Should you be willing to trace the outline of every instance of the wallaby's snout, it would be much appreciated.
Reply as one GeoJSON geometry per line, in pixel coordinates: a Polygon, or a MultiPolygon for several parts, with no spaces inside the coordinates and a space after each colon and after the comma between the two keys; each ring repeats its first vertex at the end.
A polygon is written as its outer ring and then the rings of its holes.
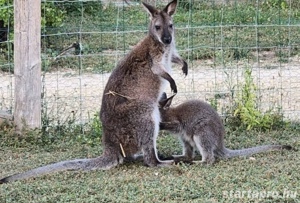
{"type": "MultiPolygon", "coordinates": [[[[156,36],[160,36],[160,40],[163,44],[167,45],[171,44],[172,40],[172,35],[174,34],[173,31],[173,25],[170,23],[164,22],[164,25],[163,23],[162,28],[160,28],[162,26],[155,26],[156,34],[156,36]],[[161,30],[159,29],[163,29],[161,30]]],[[[162,20],[163,19],[159,19],[158,21],[162,20]]]]}
{"type": "Polygon", "coordinates": [[[172,36],[168,33],[166,34],[164,34],[161,40],[162,40],[163,43],[167,45],[170,44],[171,44],[172,40],[172,36]]]}

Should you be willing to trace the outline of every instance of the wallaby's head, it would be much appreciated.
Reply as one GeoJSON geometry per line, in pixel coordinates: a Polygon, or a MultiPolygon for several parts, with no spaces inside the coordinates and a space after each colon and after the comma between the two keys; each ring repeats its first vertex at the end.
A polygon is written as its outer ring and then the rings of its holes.
{"type": "Polygon", "coordinates": [[[143,5],[147,12],[149,13],[150,17],[149,33],[153,38],[166,45],[172,44],[171,43],[174,36],[174,29],[172,17],[176,10],[177,4],[177,0],[174,0],[168,4],[163,10],[159,10],[152,6],[143,2],[143,5]]]}

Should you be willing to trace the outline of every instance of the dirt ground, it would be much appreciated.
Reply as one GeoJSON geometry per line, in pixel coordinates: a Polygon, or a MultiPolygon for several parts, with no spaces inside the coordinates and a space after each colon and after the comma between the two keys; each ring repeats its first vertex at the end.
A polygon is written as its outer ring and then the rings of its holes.
{"type": "MultiPolygon", "coordinates": [[[[232,105],[232,96],[236,96],[241,89],[243,81],[243,73],[245,67],[252,68],[252,73],[259,97],[261,109],[266,110],[280,108],[286,119],[299,121],[300,115],[300,56],[291,57],[288,63],[281,63],[276,60],[270,60],[270,53],[265,53],[261,53],[260,60],[252,63],[240,61],[224,66],[215,65],[213,61],[209,60],[198,61],[189,63],[189,74],[185,77],[181,72],[180,67],[174,66],[172,75],[176,82],[178,87],[178,93],[174,100],[174,105],[189,99],[200,99],[208,101],[208,102],[217,97],[218,105],[218,110],[220,114],[224,114],[226,109],[232,105]]],[[[47,73],[43,79],[44,95],[43,102],[45,113],[50,122],[61,124],[72,118],[79,123],[84,123],[96,114],[100,109],[103,89],[110,74],[100,74],[84,73],[80,75],[76,72],[72,70],[63,70],[65,71],[47,73]]],[[[13,98],[14,84],[14,76],[10,74],[0,73],[0,110],[11,111],[14,104],[13,98]]],[[[166,88],[166,92],[170,94],[170,88],[166,88]]]]}

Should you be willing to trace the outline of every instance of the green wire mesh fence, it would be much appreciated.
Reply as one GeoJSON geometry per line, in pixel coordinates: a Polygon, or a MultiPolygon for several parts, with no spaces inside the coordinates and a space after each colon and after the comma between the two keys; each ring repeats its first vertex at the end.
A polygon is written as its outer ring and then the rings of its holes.
{"type": "MultiPolygon", "coordinates": [[[[300,110],[300,6],[299,0],[207,0],[180,0],[174,18],[176,29],[176,42],[179,53],[186,59],[189,65],[189,75],[184,77],[179,67],[174,65],[172,75],[178,85],[178,94],[174,102],[175,105],[188,99],[200,99],[205,100],[215,107],[223,117],[233,115],[239,105],[251,105],[260,112],[276,112],[281,115],[287,120],[299,122],[300,110]]],[[[43,73],[42,77],[43,87],[42,97],[43,121],[44,127],[68,124],[85,124],[100,111],[102,93],[110,72],[124,55],[140,40],[146,35],[149,18],[148,14],[142,9],[141,1],[88,1],[43,0],[42,5],[42,65],[43,73]]],[[[4,20],[0,20],[0,98],[0,110],[13,112],[14,77],[13,72],[13,23],[12,0],[0,0],[0,12],[4,20]]],[[[168,1],[147,1],[159,7],[168,1]]]]}

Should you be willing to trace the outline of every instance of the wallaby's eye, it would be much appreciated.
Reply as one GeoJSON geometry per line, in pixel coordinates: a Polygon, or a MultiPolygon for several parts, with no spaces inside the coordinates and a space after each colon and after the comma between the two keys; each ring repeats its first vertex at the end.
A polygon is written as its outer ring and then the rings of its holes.
{"type": "Polygon", "coordinates": [[[156,25],[156,27],[155,25],[156,30],[160,30],[161,26],[156,25]]]}
{"type": "Polygon", "coordinates": [[[173,28],[173,24],[171,24],[168,26],[172,29],[173,28]]]}

